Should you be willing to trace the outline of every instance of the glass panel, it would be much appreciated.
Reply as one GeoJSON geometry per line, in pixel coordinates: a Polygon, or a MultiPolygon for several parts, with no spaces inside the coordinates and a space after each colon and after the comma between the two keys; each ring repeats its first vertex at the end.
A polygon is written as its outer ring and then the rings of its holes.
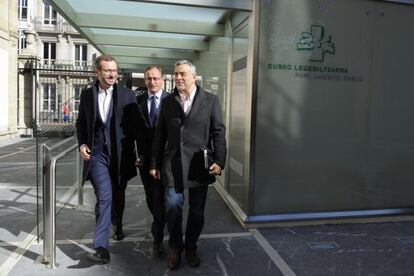
{"type": "Polygon", "coordinates": [[[43,99],[48,99],[49,97],[49,86],[50,85],[46,84],[41,85],[43,86],[43,99]]]}
{"type": "MultiPolygon", "coordinates": [[[[65,156],[58,160],[56,164],[56,199],[59,204],[56,209],[57,214],[61,210],[68,201],[75,190],[71,188],[77,184],[78,163],[77,158],[77,146],[76,148],[65,156]]],[[[76,143],[77,143],[75,138],[72,139],[69,139],[69,141],[65,143],[56,150],[53,151],[56,155],[76,143]]]]}
{"type": "Polygon", "coordinates": [[[56,110],[56,87],[53,83],[50,87],[50,102],[51,110],[54,111],[56,110]]]}
{"type": "Polygon", "coordinates": [[[246,82],[247,72],[246,63],[248,38],[248,30],[247,19],[235,33],[233,40],[233,59],[232,90],[230,105],[230,130],[229,143],[230,147],[228,164],[229,172],[229,191],[232,196],[236,200],[242,205],[243,201],[244,175],[245,155],[246,115],[245,110],[247,93],[246,82]]]}
{"type": "Polygon", "coordinates": [[[56,58],[56,43],[50,43],[51,47],[51,52],[50,59],[55,60],[56,58]]]}
{"type": "Polygon", "coordinates": [[[43,165],[42,167],[43,161],[43,156],[41,152],[42,150],[41,146],[42,140],[44,138],[40,138],[37,134],[36,137],[36,177],[37,181],[36,186],[36,192],[37,226],[37,236],[38,242],[42,236],[43,238],[43,183],[43,165]]]}
{"type": "Polygon", "coordinates": [[[50,8],[48,4],[44,2],[44,17],[45,19],[50,17],[50,8]]]}
{"type": "Polygon", "coordinates": [[[57,22],[57,12],[54,10],[52,10],[52,19],[51,24],[56,24],[57,22]]]}
{"type": "MultiPolygon", "coordinates": [[[[210,40],[210,51],[206,52],[201,52],[197,64],[197,71],[199,76],[201,76],[200,83],[201,86],[208,91],[218,96],[225,124],[227,125],[226,121],[227,103],[226,99],[228,91],[227,83],[228,79],[228,64],[231,41],[231,37],[215,37],[210,40]]],[[[227,177],[224,170],[221,176],[216,177],[218,183],[225,185],[227,177]]],[[[172,86],[173,85],[167,82],[166,87],[172,86]]]]}
{"type": "Polygon", "coordinates": [[[48,3],[44,2],[44,24],[50,24],[49,17],[50,19],[50,8],[48,3]]]}
{"type": "Polygon", "coordinates": [[[75,45],[75,60],[80,60],[80,45],[75,45]]]}
{"type": "Polygon", "coordinates": [[[82,45],[82,61],[87,61],[87,45],[82,45]]]}
{"type": "Polygon", "coordinates": [[[72,110],[77,111],[79,110],[80,96],[80,91],[81,93],[82,86],[75,86],[74,89],[74,109],[72,110]]]}
{"type": "Polygon", "coordinates": [[[49,59],[49,44],[48,42],[44,42],[43,45],[43,55],[44,59],[49,59]]]}
{"type": "Polygon", "coordinates": [[[21,19],[22,19],[26,20],[27,18],[27,8],[23,7],[25,8],[22,8],[21,13],[21,19]]]}
{"type": "MultiPolygon", "coordinates": [[[[77,152],[77,145],[74,149],[57,161],[56,166],[56,209],[56,216],[70,199],[73,194],[76,190],[78,183],[78,174],[79,162],[77,152]]],[[[55,156],[72,146],[77,144],[76,136],[73,136],[64,140],[61,138],[40,138],[41,135],[37,135],[36,142],[38,151],[37,168],[38,181],[37,190],[37,205],[38,215],[37,222],[38,236],[43,238],[43,203],[47,195],[43,194],[43,182],[47,176],[43,176],[44,171],[42,158],[43,156],[43,150],[41,146],[44,142],[51,150],[46,152],[51,157],[55,156]]]]}
{"type": "Polygon", "coordinates": [[[407,87],[412,87],[413,36],[402,36],[395,41],[396,29],[400,33],[412,33],[411,22],[413,10],[401,5],[393,5],[380,1],[335,1],[335,5],[331,5],[331,1],[318,1],[319,5],[311,5],[306,1],[261,1],[260,59],[258,80],[257,117],[254,205],[256,214],[267,214],[350,211],[411,207],[414,203],[414,169],[414,130],[411,126],[414,110],[412,106],[414,95],[407,87]],[[380,11],[384,14],[391,13],[398,15],[384,20],[379,16],[369,16],[359,11],[380,11]],[[316,37],[320,46],[313,46],[316,37]],[[393,54],[389,55],[390,48],[393,54]]]}

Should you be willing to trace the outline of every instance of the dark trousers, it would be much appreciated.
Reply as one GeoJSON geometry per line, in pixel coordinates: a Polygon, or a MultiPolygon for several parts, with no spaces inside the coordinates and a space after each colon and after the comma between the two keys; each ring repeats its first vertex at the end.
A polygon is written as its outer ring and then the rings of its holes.
{"type": "Polygon", "coordinates": [[[114,185],[112,193],[113,198],[112,202],[112,206],[111,219],[112,225],[115,225],[122,226],[124,209],[125,209],[125,192],[127,185],[127,180],[122,177],[121,178],[119,185],[114,185]]]}
{"type": "Polygon", "coordinates": [[[153,178],[149,173],[149,168],[140,167],[140,173],[141,179],[143,183],[144,188],[146,197],[147,206],[153,217],[153,220],[151,230],[155,242],[162,242],[164,235],[164,229],[166,222],[165,216],[164,197],[164,187],[160,181],[153,178]]]}
{"type": "Polygon", "coordinates": [[[187,250],[197,250],[197,242],[201,233],[204,223],[204,212],[208,187],[208,185],[199,187],[191,188],[188,189],[189,205],[188,216],[185,235],[185,242],[183,242],[182,225],[182,218],[184,197],[184,193],[177,193],[174,187],[165,187],[165,202],[167,226],[169,234],[169,248],[180,251],[184,248],[187,250]]]}
{"type": "Polygon", "coordinates": [[[104,151],[91,156],[90,162],[89,175],[92,186],[93,186],[97,201],[95,207],[95,212],[96,222],[94,232],[94,240],[93,245],[95,249],[99,247],[109,248],[109,235],[111,223],[111,213],[112,191],[112,186],[110,172],[110,158],[105,146],[104,151]]]}

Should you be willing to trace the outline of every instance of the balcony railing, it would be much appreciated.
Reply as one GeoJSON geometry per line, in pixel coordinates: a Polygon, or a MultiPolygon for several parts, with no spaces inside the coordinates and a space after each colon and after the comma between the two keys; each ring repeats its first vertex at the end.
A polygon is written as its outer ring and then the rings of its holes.
{"type": "MultiPolygon", "coordinates": [[[[42,17],[38,16],[37,15],[32,22],[34,30],[39,31],[50,31],[58,33],[65,33],[63,32],[69,33],[73,33],[78,34],[78,33],[75,28],[72,27],[69,23],[62,19],[57,19],[55,24],[45,24],[45,19],[42,17]]],[[[50,22],[53,20],[46,19],[46,21],[50,22]]]]}
{"type": "Polygon", "coordinates": [[[93,66],[92,62],[73,60],[62,60],[48,59],[44,59],[40,68],[39,69],[43,70],[70,71],[76,71],[93,72],[93,66]]]}

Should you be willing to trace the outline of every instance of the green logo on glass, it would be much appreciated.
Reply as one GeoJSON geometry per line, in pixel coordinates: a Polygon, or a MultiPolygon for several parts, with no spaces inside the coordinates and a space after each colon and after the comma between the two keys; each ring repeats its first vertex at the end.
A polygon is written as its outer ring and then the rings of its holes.
{"type": "Polygon", "coordinates": [[[325,58],[325,54],[335,54],[335,44],[331,40],[331,36],[325,36],[324,27],[320,25],[311,25],[311,33],[307,32],[302,32],[302,36],[297,44],[297,50],[302,51],[311,51],[310,61],[319,62],[323,62],[325,58]]]}

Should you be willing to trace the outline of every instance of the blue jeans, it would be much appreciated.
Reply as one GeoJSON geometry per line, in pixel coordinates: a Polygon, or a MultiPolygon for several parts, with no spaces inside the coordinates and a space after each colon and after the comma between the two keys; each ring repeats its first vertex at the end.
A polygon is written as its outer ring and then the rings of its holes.
{"type": "Polygon", "coordinates": [[[204,212],[208,187],[207,185],[199,187],[191,188],[188,189],[189,205],[188,216],[186,228],[185,243],[183,242],[182,225],[182,218],[184,197],[184,193],[177,193],[174,187],[166,187],[165,192],[165,200],[166,218],[169,235],[169,248],[181,251],[185,248],[185,250],[197,250],[197,242],[201,233],[204,223],[204,212]]]}

